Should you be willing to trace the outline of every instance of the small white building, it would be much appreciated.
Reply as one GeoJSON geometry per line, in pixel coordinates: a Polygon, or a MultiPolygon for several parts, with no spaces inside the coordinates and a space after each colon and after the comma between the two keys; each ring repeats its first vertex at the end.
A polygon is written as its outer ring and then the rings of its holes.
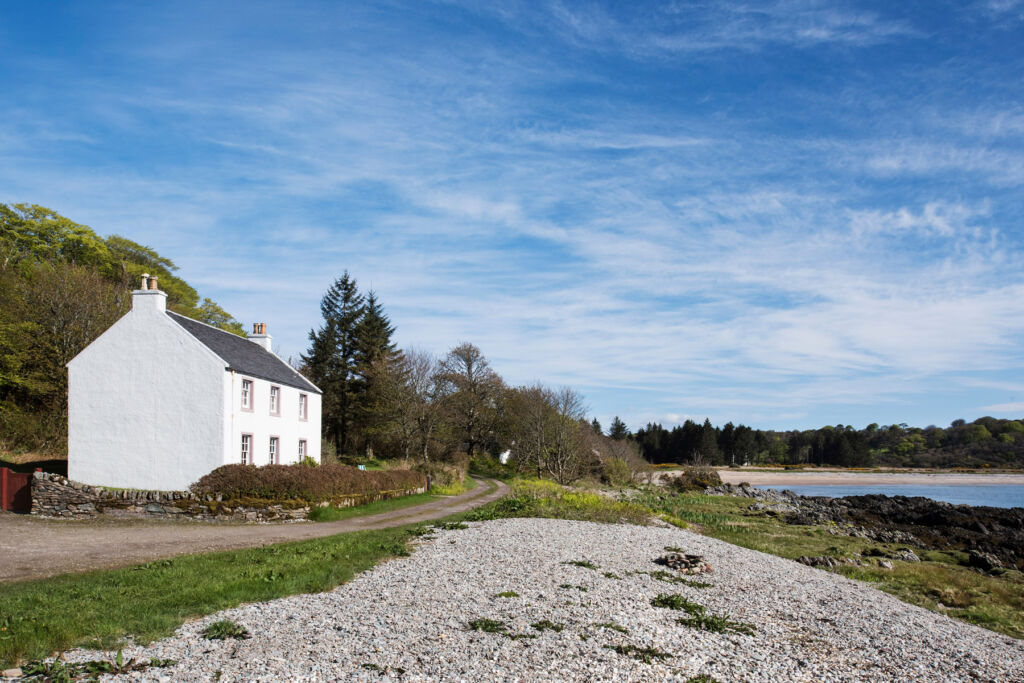
{"type": "Polygon", "coordinates": [[[258,324],[249,340],[166,310],[166,294],[157,289],[156,278],[143,277],[143,288],[133,292],[132,309],[69,362],[68,463],[70,479],[91,485],[158,490],[182,490],[220,465],[235,463],[259,465],[295,463],[307,456],[320,461],[321,391],[271,351],[271,339],[264,324],[258,324]]]}

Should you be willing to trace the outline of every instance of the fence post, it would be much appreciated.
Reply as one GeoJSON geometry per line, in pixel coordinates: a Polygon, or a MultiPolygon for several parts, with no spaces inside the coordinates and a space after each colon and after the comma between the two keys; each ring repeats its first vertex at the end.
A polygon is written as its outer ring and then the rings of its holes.
{"type": "Polygon", "coordinates": [[[5,510],[7,509],[8,484],[8,468],[4,467],[0,467],[0,509],[5,510]]]}

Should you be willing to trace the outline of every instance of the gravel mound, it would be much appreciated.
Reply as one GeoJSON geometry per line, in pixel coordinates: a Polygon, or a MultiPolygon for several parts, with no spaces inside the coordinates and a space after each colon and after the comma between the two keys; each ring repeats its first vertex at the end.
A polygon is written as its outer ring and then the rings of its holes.
{"type": "MultiPolygon", "coordinates": [[[[437,531],[435,539],[422,541],[412,556],[389,561],[329,593],[298,596],[231,609],[182,626],[174,637],[140,648],[126,649],[125,657],[177,659],[177,666],[123,676],[123,680],[210,681],[435,681],[685,681],[702,673],[723,681],[1024,681],[1024,643],[903,603],[886,594],[840,576],[681,530],[540,519],[517,519],[479,523],[462,530],[437,531]],[[665,568],[652,563],[668,546],[704,556],[715,571],[688,579],[714,584],[703,588],[661,581],[649,574],[665,568]],[[755,628],[754,634],[709,632],[678,623],[688,612],[651,606],[658,594],[679,594],[713,614],[755,628]],[[206,625],[221,619],[232,619],[250,630],[249,640],[209,641],[199,634],[206,625]],[[497,633],[470,629],[470,621],[492,619],[497,633]],[[643,648],[652,648],[650,663],[642,661],[643,648]]],[[[95,651],[75,651],[68,660],[96,659],[95,651]]]]}

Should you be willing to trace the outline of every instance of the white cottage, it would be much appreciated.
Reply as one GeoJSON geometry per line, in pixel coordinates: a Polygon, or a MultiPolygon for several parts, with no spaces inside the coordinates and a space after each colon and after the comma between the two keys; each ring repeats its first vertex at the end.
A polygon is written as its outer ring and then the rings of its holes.
{"type": "Polygon", "coordinates": [[[157,288],[157,279],[144,276],[142,289],[133,292],[132,309],[68,363],[69,378],[68,451],[69,478],[83,483],[112,487],[166,490],[182,490],[220,465],[235,463],[260,465],[294,463],[307,456],[320,461],[321,395],[319,389],[271,351],[271,339],[264,324],[258,324],[249,340],[166,310],[166,294],[157,288]]]}

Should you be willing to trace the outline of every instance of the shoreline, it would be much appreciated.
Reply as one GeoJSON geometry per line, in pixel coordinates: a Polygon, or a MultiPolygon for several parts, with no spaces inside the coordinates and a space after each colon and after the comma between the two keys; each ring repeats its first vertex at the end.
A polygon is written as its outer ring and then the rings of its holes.
{"type": "Polygon", "coordinates": [[[986,474],[964,473],[928,473],[924,472],[904,473],[825,471],[781,471],[777,472],[755,471],[747,471],[728,468],[717,469],[723,483],[738,484],[746,482],[754,486],[793,486],[808,485],[812,486],[843,485],[922,485],[977,486],[1024,485],[1024,474],[996,473],[986,474]]]}

